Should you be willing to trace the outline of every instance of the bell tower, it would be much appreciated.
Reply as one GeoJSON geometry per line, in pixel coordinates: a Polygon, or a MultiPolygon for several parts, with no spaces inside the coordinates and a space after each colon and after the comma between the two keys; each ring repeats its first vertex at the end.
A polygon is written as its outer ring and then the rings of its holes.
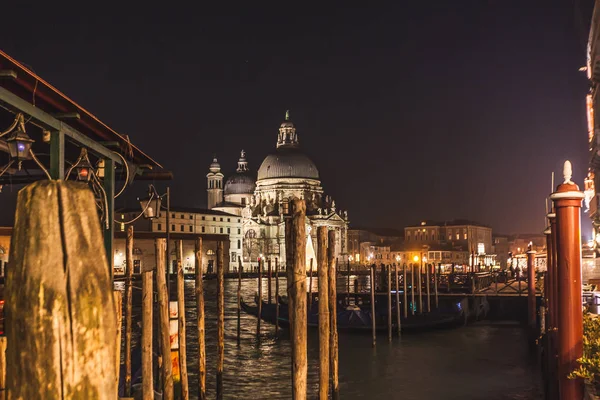
{"type": "Polygon", "coordinates": [[[210,165],[209,170],[210,171],[207,175],[207,184],[208,200],[207,204],[209,209],[213,208],[217,205],[223,202],[223,179],[224,175],[221,173],[221,169],[216,157],[214,157],[213,161],[210,165]]]}

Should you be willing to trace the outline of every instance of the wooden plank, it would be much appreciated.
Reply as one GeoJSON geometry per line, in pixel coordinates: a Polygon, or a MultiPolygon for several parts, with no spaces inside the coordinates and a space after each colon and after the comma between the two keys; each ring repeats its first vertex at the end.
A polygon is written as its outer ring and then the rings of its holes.
{"type": "Polygon", "coordinates": [[[7,350],[7,390],[13,399],[59,399],[63,398],[114,399],[116,391],[115,380],[115,338],[116,320],[113,290],[108,273],[108,265],[93,194],[87,185],[75,182],[53,181],[39,181],[22,189],[18,196],[15,223],[11,246],[11,268],[6,271],[6,336],[10,345],[7,350]]]}

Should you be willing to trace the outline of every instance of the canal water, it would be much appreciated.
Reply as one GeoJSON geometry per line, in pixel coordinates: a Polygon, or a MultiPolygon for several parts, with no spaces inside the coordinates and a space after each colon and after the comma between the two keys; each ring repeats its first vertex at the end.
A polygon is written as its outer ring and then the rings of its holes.
{"type": "MultiPolygon", "coordinates": [[[[511,323],[488,323],[484,321],[458,328],[403,335],[401,339],[388,344],[386,335],[378,335],[376,348],[372,348],[370,334],[339,333],[339,369],[341,397],[345,399],[407,399],[424,400],[428,399],[497,400],[503,399],[526,400],[542,399],[540,368],[529,356],[525,332],[521,327],[511,323]]],[[[224,399],[291,399],[291,345],[286,330],[280,330],[280,336],[275,338],[273,325],[262,322],[260,337],[256,336],[256,318],[242,312],[241,326],[242,334],[239,347],[236,340],[237,314],[237,280],[225,280],[225,344],[224,399]]],[[[216,280],[205,280],[207,376],[207,392],[209,398],[215,398],[216,344],[216,280]]],[[[198,349],[195,323],[196,315],[194,281],[185,281],[189,380],[191,398],[197,398],[197,376],[198,349]]],[[[309,398],[317,398],[318,380],[318,338],[316,330],[309,330],[308,355],[308,374],[309,398]]],[[[133,344],[138,345],[140,336],[141,292],[134,289],[134,323],[133,344]]],[[[242,297],[250,302],[256,291],[257,279],[247,279],[242,282],[242,297]]],[[[285,279],[280,278],[280,291],[284,295],[285,279]]],[[[124,283],[117,282],[117,289],[124,289],[124,283]]],[[[265,299],[267,293],[265,280],[263,288],[265,299]]],[[[345,285],[344,281],[340,281],[340,291],[345,285]]],[[[316,278],[312,286],[317,289],[316,278]]]]}

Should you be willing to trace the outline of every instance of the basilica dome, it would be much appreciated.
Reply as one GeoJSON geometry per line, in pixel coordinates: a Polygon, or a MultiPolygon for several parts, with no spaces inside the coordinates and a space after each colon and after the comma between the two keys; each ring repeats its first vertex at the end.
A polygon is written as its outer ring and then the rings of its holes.
{"type": "Polygon", "coordinates": [[[244,194],[252,195],[256,187],[255,180],[250,173],[244,149],[242,151],[238,163],[238,167],[235,173],[228,178],[224,187],[224,192],[225,196],[229,195],[244,194]]]}
{"type": "Polygon", "coordinates": [[[268,155],[262,163],[258,171],[258,180],[276,178],[298,178],[319,179],[319,174],[317,168],[311,159],[298,148],[288,148],[282,147],[277,149],[276,153],[268,155]]]}
{"type": "Polygon", "coordinates": [[[253,194],[256,186],[254,179],[248,174],[244,173],[235,173],[228,178],[225,184],[224,189],[224,195],[237,194],[253,194]]]}
{"type": "Polygon", "coordinates": [[[262,163],[258,171],[258,180],[278,178],[302,178],[319,180],[319,175],[318,170],[312,161],[299,147],[299,143],[294,124],[289,118],[289,110],[284,120],[280,126],[279,131],[276,152],[267,156],[262,163]]]}

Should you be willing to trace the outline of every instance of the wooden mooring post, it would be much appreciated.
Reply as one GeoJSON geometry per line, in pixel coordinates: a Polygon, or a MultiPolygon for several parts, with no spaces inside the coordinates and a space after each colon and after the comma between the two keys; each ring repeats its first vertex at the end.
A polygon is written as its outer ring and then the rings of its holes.
{"type": "Polygon", "coordinates": [[[440,275],[441,269],[441,262],[440,264],[439,262],[437,270],[434,264],[434,281],[435,301],[435,306],[437,310],[439,307],[439,301],[438,284],[438,280],[440,275]]]}
{"type": "Polygon", "coordinates": [[[387,297],[388,303],[387,301],[388,309],[388,342],[390,342],[391,344],[392,338],[392,311],[391,280],[391,265],[387,265],[386,267],[387,271],[387,297]]]}
{"type": "Polygon", "coordinates": [[[6,373],[7,375],[6,366],[6,360],[7,338],[4,336],[0,338],[0,400],[6,400],[6,373]]]}
{"type": "Polygon", "coordinates": [[[121,331],[123,319],[122,307],[123,301],[123,297],[122,292],[118,290],[114,290],[115,309],[117,318],[116,328],[115,357],[116,364],[115,365],[116,370],[115,377],[115,383],[117,390],[115,393],[118,398],[118,388],[120,376],[120,362],[121,348],[122,336],[121,331]]]}
{"type": "Polygon", "coordinates": [[[237,344],[240,345],[241,337],[241,293],[242,273],[243,268],[241,258],[242,257],[238,256],[238,275],[237,298],[237,344]]]}
{"type": "Polygon", "coordinates": [[[153,332],[153,270],[147,270],[142,273],[142,346],[142,395],[144,399],[154,399],[153,368],[152,338],[153,332]]]}
{"type": "Polygon", "coordinates": [[[419,272],[417,276],[418,293],[419,305],[418,311],[421,315],[423,312],[423,306],[422,275],[422,269],[423,263],[421,258],[421,262],[418,266],[419,272]]]}
{"type": "Polygon", "coordinates": [[[336,231],[330,230],[328,234],[328,262],[329,266],[328,273],[329,294],[330,334],[330,361],[331,381],[332,387],[331,392],[333,400],[339,400],[339,376],[338,367],[339,363],[338,358],[338,342],[337,319],[337,297],[336,274],[338,265],[335,255],[336,231]]]}
{"type": "Polygon", "coordinates": [[[178,318],[178,329],[179,351],[180,370],[181,380],[181,392],[182,400],[187,400],[189,397],[189,389],[187,367],[187,357],[186,352],[187,348],[186,339],[186,320],[185,311],[184,274],[182,262],[183,258],[183,241],[178,239],[177,244],[177,296],[178,318]]]}
{"type": "Polygon", "coordinates": [[[401,333],[401,306],[399,294],[399,282],[398,267],[398,263],[394,264],[395,280],[395,286],[396,294],[395,292],[396,307],[396,311],[397,329],[398,337],[400,337],[401,333]]]}
{"type": "Polygon", "coordinates": [[[203,283],[202,251],[203,245],[202,238],[198,237],[195,242],[195,287],[196,297],[197,319],[198,349],[198,395],[200,400],[206,400],[206,361],[205,338],[205,311],[203,283]]]}
{"type": "Polygon", "coordinates": [[[126,301],[125,314],[125,351],[124,358],[125,366],[124,393],[125,397],[131,397],[131,361],[132,319],[132,288],[133,266],[134,229],[132,225],[128,225],[126,240],[126,276],[125,297],[126,301]]]}
{"type": "Polygon", "coordinates": [[[261,320],[262,314],[262,270],[264,266],[264,260],[261,258],[258,263],[258,267],[257,290],[257,298],[258,296],[257,303],[258,311],[257,322],[257,326],[256,333],[257,337],[260,337],[261,320]]]}
{"type": "Polygon", "coordinates": [[[529,243],[527,249],[527,264],[528,272],[527,270],[528,284],[528,323],[531,345],[535,344],[536,338],[538,337],[536,316],[537,317],[536,293],[535,280],[535,256],[536,252],[532,250],[532,243],[529,243]]]}
{"type": "Polygon", "coordinates": [[[327,400],[329,397],[329,382],[330,376],[329,372],[330,362],[330,352],[329,348],[330,340],[330,325],[329,305],[328,264],[328,251],[327,253],[328,229],[325,225],[317,227],[317,240],[318,244],[317,253],[318,295],[318,311],[319,333],[319,400],[327,400]]]}
{"type": "Polygon", "coordinates": [[[415,265],[413,262],[411,265],[411,314],[415,316],[415,310],[416,306],[415,303],[414,276],[415,272],[415,265]]]}
{"type": "Polygon", "coordinates": [[[275,333],[276,337],[278,335],[279,327],[279,306],[280,308],[279,301],[279,278],[278,280],[279,272],[279,268],[278,259],[276,256],[275,261],[275,267],[276,271],[275,276],[275,303],[276,307],[275,328],[275,333]]]}
{"type": "Polygon", "coordinates": [[[155,253],[157,270],[156,271],[156,284],[158,295],[158,305],[160,332],[159,342],[163,359],[161,366],[161,374],[163,389],[163,399],[168,400],[173,400],[174,396],[174,388],[173,373],[171,357],[170,332],[169,327],[169,302],[166,277],[166,239],[155,238],[155,253]]]}
{"type": "Polygon", "coordinates": [[[267,261],[268,266],[267,270],[268,276],[267,280],[268,282],[268,305],[272,304],[272,267],[271,258],[269,257],[267,261]]]}
{"type": "MultiPolygon", "coordinates": [[[[217,244],[217,359],[216,390],[217,400],[223,400],[223,380],[224,358],[224,264],[224,246],[223,241],[218,241],[217,244]]],[[[260,322],[260,317],[258,319],[260,322]]]]}
{"type": "Polygon", "coordinates": [[[304,200],[295,199],[290,203],[284,202],[284,209],[287,213],[285,226],[286,242],[286,258],[289,314],[290,320],[290,334],[292,345],[292,398],[298,400],[307,399],[307,340],[306,275],[306,208],[304,200]],[[285,210],[287,205],[290,210],[285,210]]]}
{"type": "Polygon", "coordinates": [[[404,317],[407,318],[408,316],[408,294],[407,289],[408,291],[407,280],[407,266],[405,262],[403,265],[403,298],[404,302],[403,306],[404,310],[404,317]]]}
{"type": "Polygon", "coordinates": [[[21,189],[18,194],[14,227],[10,249],[10,267],[6,271],[5,301],[6,355],[6,397],[14,399],[114,399],[117,392],[115,381],[115,335],[116,325],[115,304],[102,232],[93,195],[88,186],[81,183],[53,180],[36,182],[21,189]]]}
{"type": "Polygon", "coordinates": [[[346,304],[349,305],[350,299],[350,284],[351,268],[350,261],[348,258],[347,263],[347,295],[346,304]]]}
{"type": "Polygon", "coordinates": [[[375,305],[375,274],[376,264],[372,264],[370,271],[370,284],[371,304],[371,308],[372,330],[372,346],[375,347],[376,345],[376,328],[375,305]]]}
{"type": "Polygon", "coordinates": [[[560,184],[554,193],[550,196],[554,204],[556,219],[557,237],[558,283],[558,297],[556,301],[558,312],[557,330],[558,342],[558,365],[559,399],[581,399],[583,395],[583,382],[581,378],[573,379],[567,379],[568,374],[578,367],[577,360],[582,357],[583,349],[583,322],[581,272],[581,222],[580,211],[584,194],[580,191],[578,186],[571,181],[572,170],[570,162],[566,161],[564,167],[564,183],[560,184]]]}
{"type": "Polygon", "coordinates": [[[313,260],[311,257],[310,261],[309,278],[308,303],[308,311],[309,315],[312,309],[312,303],[313,299],[312,290],[313,284],[312,286],[313,276],[313,260]]]}
{"type": "Polygon", "coordinates": [[[426,286],[427,306],[427,311],[431,313],[431,292],[430,288],[431,278],[430,267],[431,269],[431,264],[425,263],[426,273],[426,286]]]}

